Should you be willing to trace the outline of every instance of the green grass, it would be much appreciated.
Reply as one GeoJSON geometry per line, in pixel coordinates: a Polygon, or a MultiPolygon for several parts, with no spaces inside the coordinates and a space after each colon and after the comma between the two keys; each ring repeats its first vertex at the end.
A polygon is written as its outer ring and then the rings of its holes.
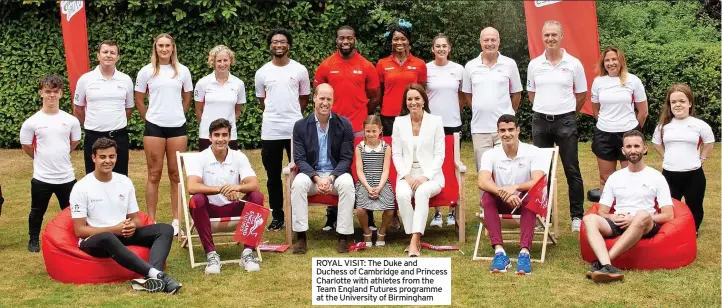
{"type": "MultiPolygon", "coordinates": [[[[178,296],[134,293],[127,283],[77,286],[55,282],[47,275],[41,254],[27,253],[27,221],[32,161],[19,150],[0,150],[2,161],[0,180],[6,200],[0,222],[0,295],[0,306],[127,306],[244,307],[258,306],[275,307],[311,306],[311,258],[316,257],[337,257],[334,235],[320,231],[325,220],[323,207],[311,207],[309,242],[309,252],[305,257],[291,254],[265,253],[261,273],[247,273],[234,264],[226,264],[220,276],[205,276],[202,267],[191,269],[186,249],[175,243],[168,259],[168,272],[185,285],[178,296]]],[[[501,306],[666,306],[720,307],[720,147],[717,143],[705,167],[707,178],[706,215],[698,242],[698,258],[692,265],[676,270],[648,271],[627,271],[625,282],[598,286],[583,277],[588,265],[580,259],[578,234],[569,232],[567,187],[563,172],[559,163],[559,181],[560,233],[558,245],[549,247],[546,264],[534,264],[534,274],[526,277],[488,274],[489,262],[471,261],[477,225],[473,215],[479,210],[471,143],[463,143],[462,159],[470,169],[465,181],[467,204],[467,242],[461,246],[463,253],[423,251],[425,257],[450,257],[452,261],[452,305],[460,307],[501,306]]],[[[404,257],[403,249],[407,244],[405,235],[398,231],[389,233],[387,246],[344,255],[350,257],[404,257]]],[[[144,183],[146,179],[145,157],[142,151],[132,151],[130,177],[134,180],[141,209],[144,210],[144,183]]],[[[580,144],[580,158],[586,190],[598,186],[597,164],[588,144],[580,144]]],[[[453,228],[428,229],[424,241],[439,245],[457,243],[453,228]]],[[[161,183],[161,200],[159,206],[159,222],[170,222],[168,180],[161,183]]],[[[258,150],[246,151],[262,183],[266,182],[258,150]]],[[[82,151],[75,151],[72,156],[78,179],[82,177],[82,151]]],[[[240,251],[237,246],[219,250],[222,258],[236,258],[240,251]]],[[[650,149],[650,155],[644,157],[647,163],[657,169],[661,167],[659,156],[650,149]]],[[[58,211],[57,202],[53,198],[44,222],[48,222],[58,211]]],[[[265,233],[270,243],[282,243],[283,233],[265,233]]],[[[491,254],[486,236],[483,240],[485,252],[491,254]]],[[[361,240],[361,233],[357,226],[355,240],[361,240]]],[[[514,253],[519,246],[510,245],[507,250],[514,253]]],[[[201,248],[196,251],[196,257],[203,258],[201,248]]]]}

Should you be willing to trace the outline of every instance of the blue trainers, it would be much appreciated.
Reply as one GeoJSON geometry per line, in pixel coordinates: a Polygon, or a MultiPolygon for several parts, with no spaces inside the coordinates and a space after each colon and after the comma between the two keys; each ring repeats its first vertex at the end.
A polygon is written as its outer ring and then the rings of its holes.
{"type": "Polygon", "coordinates": [[[518,262],[516,270],[516,274],[519,275],[528,275],[532,273],[530,254],[524,252],[520,252],[518,256],[518,262]]]}
{"type": "Polygon", "coordinates": [[[511,263],[509,258],[505,253],[501,252],[497,252],[492,262],[491,268],[490,269],[490,273],[503,273],[507,272],[507,269],[511,268],[511,263]]]}

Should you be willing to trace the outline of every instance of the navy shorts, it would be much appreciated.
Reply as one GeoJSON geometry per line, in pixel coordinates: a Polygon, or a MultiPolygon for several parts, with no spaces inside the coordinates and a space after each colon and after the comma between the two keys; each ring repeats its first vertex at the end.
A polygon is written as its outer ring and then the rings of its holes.
{"type": "MultiPolygon", "coordinates": [[[[614,223],[611,219],[607,218],[604,219],[608,222],[613,234],[605,238],[615,238],[619,236],[625,232],[627,230],[621,228],[614,223]]],[[[651,238],[655,235],[656,235],[660,228],[660,225],[655,222],[653,222],[653,227],[648,233],[643,235],[642,238],[645,239],[651,238]]]]}

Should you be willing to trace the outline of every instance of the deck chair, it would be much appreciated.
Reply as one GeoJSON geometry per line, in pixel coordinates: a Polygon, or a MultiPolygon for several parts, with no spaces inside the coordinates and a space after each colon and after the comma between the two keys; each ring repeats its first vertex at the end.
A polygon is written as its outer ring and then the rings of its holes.
{"type": "MultiPolygon", "coordinates": [[[[450,206],[454,206],[457,208],[456,213],[456,223],[455,228],[458,235],[459,242],[465,242],[465,215],[464,200],[465,192],[463,183],[465,179],[466,167],[460,159],[460,133],[455,133],[454,135],[445,137],[446,148],[445,151],[445,158],[442,168],[446,181],[445,185],[440,194],[430,199],[429,207],[450,206]]],[[[286,180],[284,195],[284,206],[286,230],[286,244],[292,244],[292,229],[290,195],[291,185],[297,172],[295,163],[293,161],[293,155],[291,155],[291,161],[288,166],[282,170],[286,180]]],[[[330,195],[316,195],[308,197],[309,205],[315,204],[329,206],[337,206],[338,197],[330,195]]],[[[388,175],[395,192],[396,171],[391,161],[391,167],[388,175]]],[[[355,163],[351,164],[351,173],[355,183],[357,179],[355,163]]],[[[391,137],[382,137],[387,144],[391,145],[392,141],[391,137]]],[[[357,146],[363,139],[363,137],[356,137],[354,142],[357,146]]],[[[291,147],[291,153],[293,153],[293,141],[291,147]]]]}
{"type": "MultiPolygon", "coordinates": [[[[176,151],[177,161],[180,178],[178,190],[180,205],[183,210],[183,219],[182,226],[185,232],[179,232],[178,236],[178,240],[182,242],[181,246],[188,249],[191,268],[206,265],[208,262],[196,262],[193,250],[193,241],[196,239],[200,240],[189,212],[189,196],[186,191],[185,182],[187,178],[187,174],[184,168],[184,161],[194,160],[201,153],[195,152],[187,152],[183,153],[176,151]]],[[[211,230],[215,245],[220,246],[239,245],[239,243],[232,240],[241,217],[232,217],[210,218],[211,230]]],[[[234,259],[230,260],[222,260],[221,264],[232,263],[239,263],[241,259],[234,259]]],[[[259,261],[262,261],[260,250],[257,245],[256,250],[259,261]]],[[[200,246],[200,243],[195,246],[200,246]]]]}
{"type": "MultiPolygon", "coordinates": [[[[536,225],[542,227],[543,231],[535,230],[534,235],[535,239],[542,237],[541,240],[533,240],[533,244],[542,244],[541,253],[541,258],[537,259],[532,258],[531,261],[543,263],[546,257],[546,250],[549,243],[556,244],[558,231],[557,218],[558,213],[557,204],[557,199],[558,191],[556,174],[558,151],[558,147],[552,148],[540,148],[540,153],[545,161],[549,161],[549,168],[547,173],[548,179],[548,199],[547,214],[544,218],[536,214],[537,221],[536,225]]],[[[515,242],[519,242],[520,238],[520,214],[500,214],[501,221],[502,235],[518,235],[510,239],[504,238],[504,243],[515,242]]],[[[478,255],[483,230],[485,235],[488,235],[488,230],[484,230],[484,220],[483,207],[481,207],[481,212],[475,215],[479,220],[479,225],[474,252],[472,260],[493,260],[493,256],[488,257],[478,255]]],[[[510,260],[516,261],[515,257],[510,260]]]]}

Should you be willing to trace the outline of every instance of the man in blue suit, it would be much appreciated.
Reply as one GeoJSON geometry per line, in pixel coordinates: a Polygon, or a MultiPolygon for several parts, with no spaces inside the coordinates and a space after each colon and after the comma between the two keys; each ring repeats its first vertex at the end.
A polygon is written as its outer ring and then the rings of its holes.
{"type": "Polygon", "coordinates": [[[314,113],[296,122],[293,131],[293,157],[300,171],[293,181],[291,189],[291,199],[293,224],[292,229],[297,235],[297,242],[293,249],[293,254],[305,254],[307,250],[306,232],[309,228],[308,221],[308,196],[318,194],[331,194],[339,196],[336,232],[339,234],[337,251],[343,254],[349,250],[347,236],[353,233],[353,210],[355,197],[353,180],[349,170],[353,159],[354,135],[351,123],[347,118],[331,112],[334,97],[333,88],[328,84],[317,85],[313,98],[315,109],[314,113]]]}

